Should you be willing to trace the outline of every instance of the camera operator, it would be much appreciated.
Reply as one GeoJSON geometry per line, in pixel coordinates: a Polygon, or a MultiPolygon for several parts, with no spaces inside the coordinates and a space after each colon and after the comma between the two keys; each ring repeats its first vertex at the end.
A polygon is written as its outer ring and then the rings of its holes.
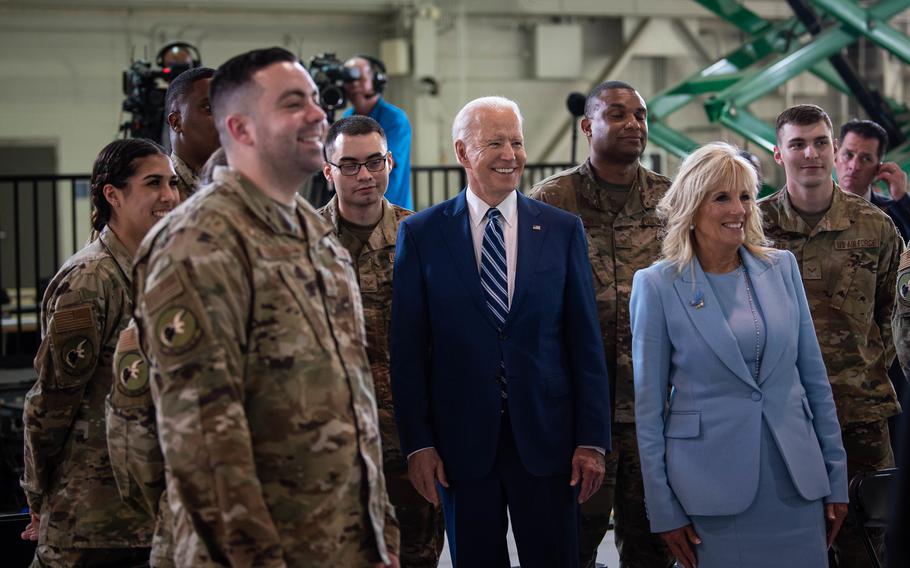
{"type": "Polygon", "coordinates": [[[186,70],[197,68],[201,65],[201,59],[198,51],[193,45],[182,42],[172,42],[162,47],[156,56],[156,62],[160,67],[170,69],[175,77],[186,70]]]}
{"type": "Polygon", "coordinates": [[[130,113],[131,117],[119,127],[125,138],[146,138],[159,143],[166,143],[168,138],[165,134],[168,127],[166,123],[166,91],[169,84],[187,70],[198,68],[202,65],[199,50],[193,45],[183,42],[172,42],[161,48],[156,56],[154,64],[143,60],[134,60],[128,69],[123,72],[122,83],[123,94],[127,96],[121,105],[122,111],[130,113]]]}
{"type": "Polygon", "coordinates": [[[343,114],[344,118],[355,114],[369,116],[378,122],[386,133],[388,141],[388,148],[396,164],[390,174],[389,184],[385,197],[393,204],[412,210],[414,209],[413,199],[410,187],[410,160],[411,128],[405,111],[383,100],[382,93],[387,82],[385,64],[372,56],[358,55],[346,61],[345,67],[359,70],[359,78],[346,82],[345,87],[352,107],[343,114]]]}
{"type": "Polygon", "coordinates": [[[214,73],[214,69],[199,67],[182,72],[168,87],[165,104],[171,149],[171,156],[178,178],[178,186],[182,201],[191,195],[200,187],[199,174],[207,160],[220,145],[217,131],[214,124],[209,96],[209,89],[214,73]]]}

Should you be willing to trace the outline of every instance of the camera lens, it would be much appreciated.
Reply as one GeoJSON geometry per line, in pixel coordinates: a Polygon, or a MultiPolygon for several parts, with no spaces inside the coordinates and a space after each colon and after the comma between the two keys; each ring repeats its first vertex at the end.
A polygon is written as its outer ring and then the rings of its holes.
{"type": "Polygon", "coordinates": [[[322,105],[327,108],[336,108],[341,105],[344,99],[344,94],[342,90],[335,86],[331,86],[324,89],[320,94],[322,105]]]}

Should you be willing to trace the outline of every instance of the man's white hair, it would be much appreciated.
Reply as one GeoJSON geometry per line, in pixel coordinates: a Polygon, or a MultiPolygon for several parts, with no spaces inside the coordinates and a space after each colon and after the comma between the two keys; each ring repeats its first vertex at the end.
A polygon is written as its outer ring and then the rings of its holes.
{"type": "Polygon", "coordinates": [[[507,98],[500,96],[485,96],[473,100],[467,103],[458,113],[453,121],[452,134],[453,143],[459,140],[466,141],[473,130],[475,119],[476,111],[482,108],[501,109],[508,109],[513,111],[517,117],[521,127],[523,123],[523,118],[519,108],[516,102],[507,98]]]}

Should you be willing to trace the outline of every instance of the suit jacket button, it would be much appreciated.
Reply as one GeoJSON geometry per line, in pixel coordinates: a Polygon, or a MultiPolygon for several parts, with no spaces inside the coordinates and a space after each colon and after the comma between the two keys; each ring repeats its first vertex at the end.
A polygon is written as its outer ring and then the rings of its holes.
{"type": "Polygon", "coordinates": [[[498,335],[499,340],[505,340],[509,337],[504,333],[499,333],[499,337],[498,335]]]}
{"type": "Polygon", "coordinates": [[[751,395],[751,399],[756,402],[761,400],[763,397],[762,393],[758,392],[753,392],[751,395]]]}

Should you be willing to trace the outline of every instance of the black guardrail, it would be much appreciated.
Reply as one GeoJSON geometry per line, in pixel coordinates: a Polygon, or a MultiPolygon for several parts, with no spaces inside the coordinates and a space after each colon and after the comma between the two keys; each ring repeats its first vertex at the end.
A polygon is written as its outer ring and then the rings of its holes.
{"type": "MultiPolygon", "coordinates": [[[[90,231],[90,175],[67,175],[0,176],[0,315],[2,319],[0,330],[0,368],[30,367],[38,345],[39,333],[39,306],[44,289],[63,261],[83,246],[90,231]]],[[[456,165],[425,167],[413,167],[411,171],[411,186],[416,208],[420,210],[455,196],[467,184],[464,169],[456,165]]],[[[539,181],[565,168],[571,164],[528,164],[524,169],[522,187],[526,190],[539,181]]]]}

